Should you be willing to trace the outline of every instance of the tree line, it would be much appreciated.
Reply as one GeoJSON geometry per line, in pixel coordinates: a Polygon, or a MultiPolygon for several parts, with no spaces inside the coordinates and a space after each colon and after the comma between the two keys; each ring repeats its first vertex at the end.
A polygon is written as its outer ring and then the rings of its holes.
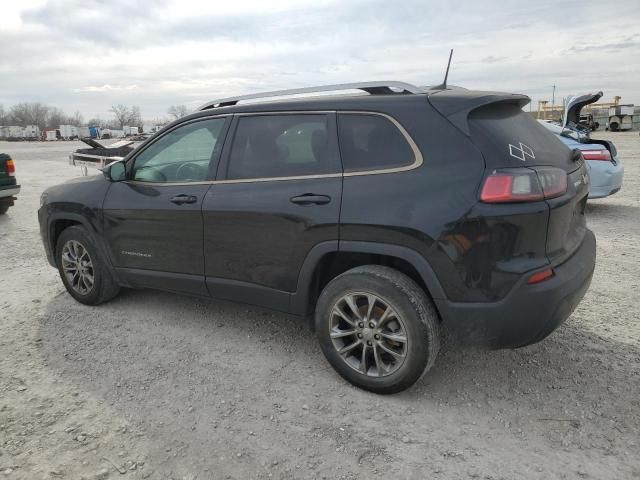
{"type": "MultiPolygon", "coordinates": [[[[114,118],[105,120],[98,117],[92,118],[85,122],[82,113],[77,111],[69,115],[59,108],[47,105],[40,102],[21,102],[6,109],[0,103],[0,126],[16,125],[24,127],[28,125],[36,125],[42,130],[48,128],[57,128],[61,125],[74,125],[79,127],[87,125],[105,128],[121,129],[125,126],[133,126],[142,127],[143,121],[140,108],[134,105],[130,106],[121,104],[113,105],[109,111],[113,114],[114,118]]],[[[184,105],[173,105],[167,111],[169,117],[154,119],[153,124],[164,124],[188,114],[190,110],[184,105]]]]}
{"type": "Polygon", "coordinates": [[[6,110],[2,104],[0,104],[0,126],[18,125],[23,127],[29,125],[37,125],[40,129],[49,128],[56,128],[62,124],[67,124],[81,126],[83,123],[83,116],[78,110],[72,115],[68,115],[63,111],[56,107],[52,107],[39,102],[23,102],[13,105],[10,109],[6,110]]]}

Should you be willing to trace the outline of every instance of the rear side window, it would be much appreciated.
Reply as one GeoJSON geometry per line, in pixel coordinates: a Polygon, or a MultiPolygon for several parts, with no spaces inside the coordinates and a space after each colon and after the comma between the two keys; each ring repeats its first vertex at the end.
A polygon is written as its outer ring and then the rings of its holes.
{"type": "Polygon", "coordinates": [[[335,133],[331,117],[324,114],[288,114],[284,115],[269,115],[247,116],[239,118],[232,146],[226,175],[226,179],[255,179],[281,177],[290,177],[337,173],[341,171],[334,141],[335,133]]]}
{"type": "Polygon", "coordinates": [[[338,115],[338,132],[341,156],[345,172],[349,172],[384,169],[402,167],[414,164],[415,156],[405,137],[395,124],[384,116],[373,114],[359,114],[343,113],[338,115]]]}
{"type": "Polygon", "coordinates": [[[570,171],[578,166],[573,162],[570,150],[560,141],[559,136],[552,133],[544,127],[529,114],[523,111],[519,105],[511,102],[495,102],[474,110],[469,114],[468,121],[472,141],[482,151],[488,168],[513,167],[525,167],[529,165],[546,165],[559,167],[570,171]]]}

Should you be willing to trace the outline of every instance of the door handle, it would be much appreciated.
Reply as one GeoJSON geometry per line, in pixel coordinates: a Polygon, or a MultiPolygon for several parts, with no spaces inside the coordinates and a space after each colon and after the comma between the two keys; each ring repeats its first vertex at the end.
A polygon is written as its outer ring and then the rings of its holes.
{"type": "Polygon", "coordinates": [[[196,203],[197,199],[197,197],[192,195],[181,194],[175,196],[170,199],[170,203],[171,202],[178,205],[187,204],[191,204],[196,203]]]}
{"type": "Polygon", "coordinates": [[[299,196],[291,197],[290,200],[292,203],[304,206],[317,205],[326,204],[331,201],[331,197],[324,195],[319,195],[308,193],[310,194],[304,194],[299,196]]]}

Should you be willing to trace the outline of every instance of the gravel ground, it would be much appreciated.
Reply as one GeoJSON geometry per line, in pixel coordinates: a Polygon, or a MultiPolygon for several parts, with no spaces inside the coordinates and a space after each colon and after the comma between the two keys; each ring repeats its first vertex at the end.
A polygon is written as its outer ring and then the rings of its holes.
{"type": "Polygon", "coordinates": [[[66,163],[66,155],[77,143],[0,143],[0,150],[13,155],[22,189],[18,202],[0,222],[0,474],[13,479],[145,478],[158,479],[338,478],[623,479],[640,478],[640,138],[637,132],[598,135],[615,140],[627,169],[623,190],[612,198],[590,202],[587,221],[598,237],[598,263],[590,291],[570,319],[545,341],[524,349],[486,352],[446,345],[431,372],[413,388],[399,395],[382,397],[360,391],[341,380],[326,363],[311,333],[294,318],[250,307],[150,291],[126,291],[107,305],[91,308],[76,303],[65,292],[55,270],[46,263],[39,235],[36,214],[40,193],[46,187],[80,174],[66,163]]]}

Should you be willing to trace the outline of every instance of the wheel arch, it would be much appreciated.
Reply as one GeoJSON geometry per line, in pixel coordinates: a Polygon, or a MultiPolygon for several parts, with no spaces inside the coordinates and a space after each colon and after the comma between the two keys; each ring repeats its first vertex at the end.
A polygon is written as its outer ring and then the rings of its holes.
{"type": "Polygon", "coordinates": [[[364,265],[385,265],[396,269],[410,277],[434,300],[446,297],[441,285],[429,263],[421,254],[409,248],[398,245],[371,242],[351,241],[330,241],[316,245],[308,254],[303,264],[298,280],[297,290],[291,297],[290,309],[292,313],[300,315],[308,315],[312,309],[322,289],[330,280],[352,268],[364,265]]]}
{"type": "Polygon", "coordinates": [[[57,245],[57,241],[61,233],[66,229],[72,226],[77,225],[84,227],[93,240],[95,244],[102,252],[110,265],[112,265],[111,258],[108,251],[101,240],[90,220],[81,214],[70,212],[55,212],[48,218],[48,240],[54,261],[57,267],[57,261],[55,253],[57,245]]]}
{"type": "Polygon", "coordinates": [[[61,233],[70,226],[79,225],[83,226],[87,229],[88,223],[79,215],[70,213],[68,214],[60,214],[51,216],[48,220],[48,236],[49,246],[52,252],[54,252],[54,261],[55,259],[55,253],[57,245],[57,241],[61,233]]]}

